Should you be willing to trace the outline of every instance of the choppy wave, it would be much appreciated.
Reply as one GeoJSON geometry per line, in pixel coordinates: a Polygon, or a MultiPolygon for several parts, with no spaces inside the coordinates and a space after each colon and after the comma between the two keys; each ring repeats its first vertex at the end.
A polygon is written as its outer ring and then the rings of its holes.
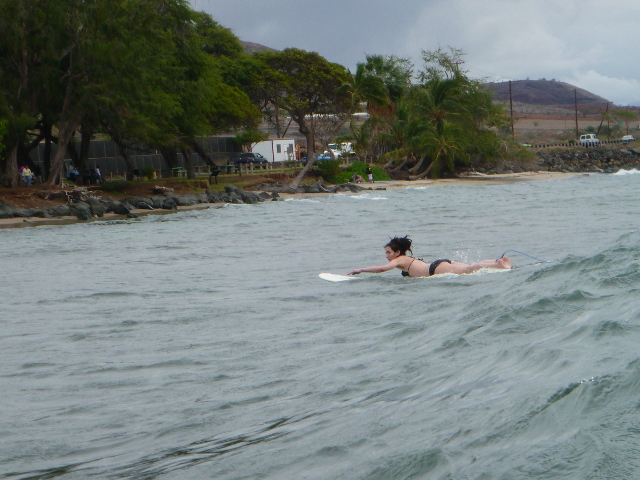
{"type": "Polygon", "coordinates": [[[325,197],[311,203],[279,202],[273,208],[202,211],[172,222],[141,222],[98,229],[79,226],[6,232],[0,287],[5,298],[1,323],[0,424],[0,478],[291,479],[306,478],[607,479],[636,478],[640,473],[640,303],[640,240],[632,203],[637,195],[633,179],[592,176],[558,182],[386,192],[387,202],[353,202],[346,197],[325,197]],[[510,257],[516,268],[503,274],[445,275],[424,279],[403,278],[396,272],[368,276],[366,281],[333,284],[316,278],[319,271],[343,271],[384,261],[382,247],[391,235],[409,233],[425,257],[475,260],[495,257],[510,247],[554,262],[541,264],[516,254],[510,257]],[[14,246],[28,244],[28,253],[14,246]]]}

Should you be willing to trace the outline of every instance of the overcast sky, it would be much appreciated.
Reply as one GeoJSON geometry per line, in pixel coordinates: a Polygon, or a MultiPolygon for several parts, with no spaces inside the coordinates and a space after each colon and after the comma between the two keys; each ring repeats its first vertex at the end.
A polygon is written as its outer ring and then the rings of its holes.
{"type": "Polygon", "coordinates": [[[279,50],[290,47],[317,52],[330,61],[341,64],[354,71],[356,63],[365,61],[365,54],[390,54],[410,58],[419,69],[421,65],[421,51],[450,46],[466,51],[466,66],[472,77],[490,80],[555,79],[583,88],[619,105],[640,105],[640,0],[630,0],[312,0],[190,0],[195,9],[208,12],[222,25],[230,29],[242,40],[258,43],[279,50]]]}

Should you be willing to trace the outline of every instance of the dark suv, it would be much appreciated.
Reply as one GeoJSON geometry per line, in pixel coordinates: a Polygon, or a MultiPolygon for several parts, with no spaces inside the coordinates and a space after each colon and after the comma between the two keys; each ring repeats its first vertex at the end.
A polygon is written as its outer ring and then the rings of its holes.
{"type": "Polygon", "coordinates": [[[243,153],[238,157],[233,160],[234,165],[245,164],[250,164],[250,163],[262,165],[268,163],[268,160],[259,153],[243,153]]]}

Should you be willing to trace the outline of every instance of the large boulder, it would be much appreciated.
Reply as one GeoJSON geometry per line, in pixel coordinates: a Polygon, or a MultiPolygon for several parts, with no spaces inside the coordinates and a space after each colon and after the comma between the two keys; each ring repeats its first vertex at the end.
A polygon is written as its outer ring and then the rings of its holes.
{"type": "Polygon", "coordinates": [[[70,206],[72,213],[76,215],[79,220],[89,220],[93,218],[90,205],[84,202],[76,202],[70,206]]]}
{"type": "Polygon", "coordinates": [[[229,193],[227,197],[227,203],[239,204],[243,204],[244,202],[241,197],[237,195],[238,194],[231,192],[233,193],[229,193]]]}
{"type": "Polygon", "coordinates": [[[92,215],[102,218],[106,212],[106,206],[101,203],[90,203],[90,207],[92,215]]]}
{"type": "Polygon", "coordinates": [[[130,204],[117,201],[113,201],[107,205],[107,211],[109,211],[119,215],[127,215],[134,208],[130,204]]]}
{"type": "Polygon", "coordinates": [[[15,214],[17,210],[16,207],[12,204],[8,202],[1,200],[0,201],[0,218],[11,218],[15,217],[15,214]]]}
{"type": "Polygon", "coordinates": [[[148,206],[153,206],[154,202],[153,202],[152,198],[148,197],[136,196],[131,196],[121,200],[122,203],[127,203],[136,208],[148,208],[148,206]],[[143,204],[146,206],[139,206],[143,204]]]}
{"type": "Polygon", "coordinates": [[[231,194],[235,194],[240,197],[242,195],[243,191],[243,190],[235,186],[231,185],[226,185],[224,188],[226,193],[231,194]]]}
{"type": "Polygon", "coordinates": [[[163,204],[167,199],[167,197],[163,195],[156,195],[150,198],[152,202],[151,205],[154,208],[163,208],[163,204]]]}
{"type": "Polygon", "coordinates": [[[101,198],[92,196],[88,196],[84,201],[89,204],[92,205],[99,205],[103,204],[103,202],[101,198]]]}
{"type": "Polygon", "coordinates": [[[178,206],[190,206],[195,205],[200,203],[204,203],[208,202],[208,198],[207,198],[206,194],[187,193],[185,194],[181,194],[176,197],[176,202],[178,206]]]}
{"type": "Polygon", "coordinates": [[[49,209],[49,214],[55,217],[71,216],[75,215],[75,214],[68,205],[60,205],[49,209]]]}
{"type": "Polygon", "coordinates": [[[178,205],[177,204],[174,198],[165,198],[165,199],[161,207],[163,209],[172,210],[176,210],[178,205]]]}
{"type": "Polygon", "coordinates": [[[16,210],[14,217],[27,218],[35,217],[42,218],[51,218],[51,215],[45,210],[41,209],[29,208],[24,209],[16,210]]]}
{"type": "Polygon", "coordinates": [[[206,195],[207,193],[208,203],[221,203],[225,201],[223,199],[224,195],[222,192],[214,192],[210,190],[207,190],[206,195]]]}

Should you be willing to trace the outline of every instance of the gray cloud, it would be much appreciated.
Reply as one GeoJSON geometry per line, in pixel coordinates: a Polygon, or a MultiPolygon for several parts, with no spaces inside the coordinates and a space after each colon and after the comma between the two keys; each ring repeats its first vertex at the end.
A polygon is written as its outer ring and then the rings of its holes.
{"type": "Polygon", "coordinates": [[[466,51],[467,67],[473,76],[494,79],[554,78],[581,87],[621,105],[640,105],[640,66],[636,60],[640,55],[636,20],[640,15],[640,3],[634,0],[619,0],[613,3],[602,0],[486,0],[482,2],[471,0],[326,0],[321,2],[312,0],[191,0],[194,8],[208,12],[221,24],[231,29],[243,40],[259,43],[278,49],[295,47],[318,52],[329,60],[353,69],[368,54],[392,54],[411,58],[419,67],[421,49],[430,50],[443,46],[452,46],[466,51]]]}

